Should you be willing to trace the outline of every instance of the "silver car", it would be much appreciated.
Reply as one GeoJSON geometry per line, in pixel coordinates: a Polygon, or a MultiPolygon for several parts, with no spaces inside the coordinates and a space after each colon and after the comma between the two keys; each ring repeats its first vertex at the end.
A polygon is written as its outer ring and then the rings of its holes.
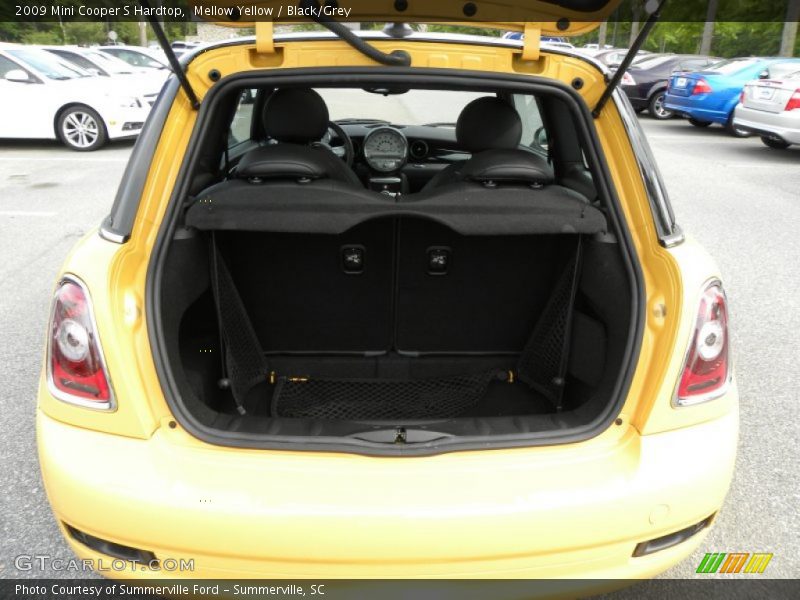
{"type": "Polygon", "coordinates": [[[770,67],[769,78],[751,81],[744,86],[739,103],[735,110],[734,119],[735,126],[760,136],[764,144],[773,149],[785,149],[794,144],[800,144],[800,73],[797,69],[797,64],[784,63],[786,69],[780,69],[778,64],[770,67]]]}

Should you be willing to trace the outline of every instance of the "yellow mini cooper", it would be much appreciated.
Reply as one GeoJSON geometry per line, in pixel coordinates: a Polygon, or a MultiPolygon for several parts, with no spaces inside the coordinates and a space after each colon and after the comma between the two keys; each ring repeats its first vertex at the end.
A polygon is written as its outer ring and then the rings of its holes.
{"type": "Polygon", "coordinates": [[[82,558],[128,565],[106,574],[117,577],[269,578],[446,577],[639,578],[659,574],[697,549],[721,508],[732,477],[738,429],[737,393],[732,373],[727,303],[717,266],[676,224],[658,169],[629,103],[615,86],[658,15],[653,13],[625,62],[613,78],[598,62],[542,38],[588,32],[617,2],[416,2],[352,1],[361,21],[388,21],[386,28],[355,32],[323,11],[311,14],[326,31],[282,32],[270,22],[255,22],[256,35],[197,48],[178,61],[141,134],[107,219],[72,250],[56,283],[37,413],[39,459],[50,503],[68,545],[82,558]],[[498,29],[496,38],[439,32],[444,21],[498,29]],[[159,569],[165,561],[192,561],[191,573],[159,569]]]}

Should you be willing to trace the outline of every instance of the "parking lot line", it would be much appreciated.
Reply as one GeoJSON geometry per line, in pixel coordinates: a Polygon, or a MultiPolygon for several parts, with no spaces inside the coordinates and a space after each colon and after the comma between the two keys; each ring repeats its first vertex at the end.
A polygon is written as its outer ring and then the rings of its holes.
{"type": "Polygon", "coordinates": [[[101,162],[124,163],[128,162],[128,157],[118,158],[93,158],[89,159],[81,157],[32,157],[24,156],[6,157],[0,156],[0,161],[49,162],[53,161],[62,162],[101,162]]]}
{"type": "Polygon", "coordinates": [[[0,217],[7,216],[13,217],[17,216],[28,217],[52,217],[57,215],[57,212],[49,211],[24,211],[4,210],[0,210],[0,217]]]}

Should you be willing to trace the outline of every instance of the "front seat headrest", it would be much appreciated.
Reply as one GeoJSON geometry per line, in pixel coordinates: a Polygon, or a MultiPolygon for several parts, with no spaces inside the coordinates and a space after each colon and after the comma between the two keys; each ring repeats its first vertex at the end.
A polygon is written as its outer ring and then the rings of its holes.
{"type": "Polygon", "coordinates": [[[336,167],[343,163],[329,151],[322,148],[308,147],[292,144],[272,144],[249,151],[239,161],[236,172],[237,177],[244,179],[256,178],[263,179],[289,179],[298,180],[302,179],[313,180],[331,177],[337,172],[336,167]]]}
{"type": "Polygon", "coordinates": [[[264,123],[265,133],[271,138],[281,142],[303,144],[319,140],[324,136],[327,130],[329,121],[329,113],[325,102],[317,92],[309,88],[285,88],[276,91],[270,95],[265,104],[264,111],[264,123]]]}
{"type": "Polygon", "coordinates": [[[457,121],[456,128],[456,136],[459,146],[463,149],[472,153],[480,152],[493,149],[516,149],[520,142],[522,134],[522,123],[517,111],[504,101],[496,97],[481,97],[469,103],[462,111],[457,121]]]}
{"type": "Polygon", "coordinates": [[[482,152],[467,161],[460,170],[459,177],[462,181],[487,182],[507,182],[543,186],[553,184],[554,176],[552,169],[545,159],[531,152],[515,149],[496,149],[482,152]]]}

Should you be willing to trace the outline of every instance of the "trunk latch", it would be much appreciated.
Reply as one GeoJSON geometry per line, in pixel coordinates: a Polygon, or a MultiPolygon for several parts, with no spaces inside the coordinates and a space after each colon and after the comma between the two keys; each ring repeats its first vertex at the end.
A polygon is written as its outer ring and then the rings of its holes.
{"type": "Polygon", "coordinates": [[[395,444],[405,444],[407,440],[407,433],[405,427],[396,427],[395,432],[395,444]]]}

